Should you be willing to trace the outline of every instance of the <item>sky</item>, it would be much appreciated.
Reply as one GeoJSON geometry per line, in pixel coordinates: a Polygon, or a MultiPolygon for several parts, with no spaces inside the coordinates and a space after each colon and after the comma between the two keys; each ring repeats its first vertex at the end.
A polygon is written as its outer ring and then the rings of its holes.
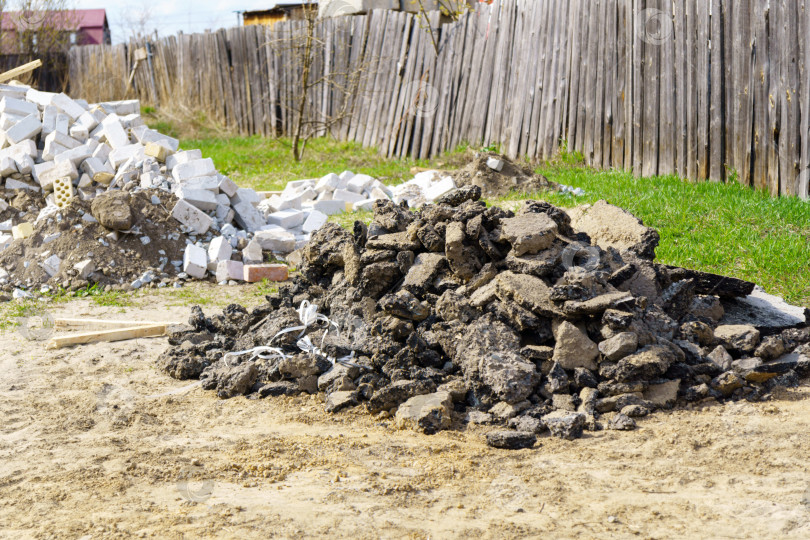
{"type": "Polygon", "coordinates": [[[239,0],[235,1],[219,0],[165,0],[161,1],[147,0],[135,1],[69,0],[70,4],[79,9],[90,9],[105,8],[114,44],[127,41],[132,32],[133,22],[138,20],[140,14],[149,12],[148,23],[149,30],[157,29],[159,36],[173,35],[181,31],[188,33],[202,32],[208,29],[216,29],[238,25],[237,11],[267,9],[276,5],[276,0],[239,0]]]}

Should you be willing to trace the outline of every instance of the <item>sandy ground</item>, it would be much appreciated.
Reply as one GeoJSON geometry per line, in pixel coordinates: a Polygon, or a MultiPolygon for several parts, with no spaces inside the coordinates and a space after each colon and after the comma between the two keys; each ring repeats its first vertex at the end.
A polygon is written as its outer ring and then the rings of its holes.
{"type": "MultiPolygon", "coordinates": [[[[768,403],[743,403],[658,414],[641,421],[637,432],[594,432],[572,443],[543,437],[534,449],[514,452],[489,449],[483,442],[487,428],[464,428],[429,436],[394,429],[391,423],[352,411],[332,417],[323,412],[320,396],[255,401],[239,398],[226,401],[157,372],[153,361],[168,346],[162,338],[45,351],[44,342],[26,341],[15,329],[0,333],[0,538],[202,538],[331,537],[336,538],[510,538],[514,537],[687,538],[810,538],[810,386],[787,392],[768,403]]],[[[52,307],[55,316],[185,320],[189,308],[156,301],[122,311],[77,301],[52,307]]]]}

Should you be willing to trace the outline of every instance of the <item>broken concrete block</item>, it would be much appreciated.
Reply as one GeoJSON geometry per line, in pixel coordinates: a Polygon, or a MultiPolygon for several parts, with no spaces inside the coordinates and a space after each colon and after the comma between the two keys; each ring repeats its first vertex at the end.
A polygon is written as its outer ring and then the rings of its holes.
{"type": "Polygon", "coordinates": [[[61,260],[58,256],[54,254],[49,257],[41,263],[41,267],[51,278],[59,272],[61,264],[61,260]]]}
{"type": "Polygon", "coordinates": [[[184,186],[177,190],[176,194],[179,199],[183,200],[204,211],[216,210],[218,203],[216,196],[211,191],[195,189],[191,189],[184,186]]]}
{"type": "Polygon", "coordinates": [[[181,199],[176,204],[172,211],[172,216],[185,226],[190,228],[197,234],[203,234],[210,228],[213,223],[213,219],[197,208],[185,201],[181,199]]]}
{"type": "Polygon", "coordinates": [[[328,216],[320,211],[313,210],[306,219],[303,224],[302,229],[303,233],[311,233],[317,230],[325,224],[328,220],[328,216]]]}
{"type": "Polygon", "coordinates": [[[289,253],[295,250],[295,237],[292,233],[280,228],[274,228],[276,229],[258,231],[255,235],[254,240],[260,245],[263,250],[281,253],[289,253]]]}
{"type": "Polygon", "coordinates": [[[243,280],[244,270],[243,271],[244,266],[241,261],[223,260],[218,262],[216,269],[216,278],[217,282],[221,282],[231,280],[243,280]]]}
{"type": "Polygon", "coordinates": [[[284,210],[273,213],[267,216],[267,223],[278,225],[285,229],[291,229],[297,227],[303,223],[305,218],[305,213],[299,210],[287,209],[289,210],[284,210]]]}
{"type": "Polygon", "coordinates": [[[447,176],[442,178],[440,181],[430,186],[428,189],[424,190],[424,196],[427,201],[431,202],[437,199],[443,195],[457,188],[452,177],[447,176]]]}
{"type": "Polygon", "coordinates": [[[640,256],[651,260],[655,258],[655,249],[658,245],[660,238],[655,230],[647,227],[637,218],[628,212],[601,199],[592,206],[586,205],[572,209],[568,213],[571,218],[571,226],[577,231],[587,233],[593,243],[604,249],[613,248],[621,251],[626,250],[633,252],[640,256]]]}
{"type": "Polygon", "coordinates": [[[74,269],[77,269],[78,275],[81,279],[87,279],[89,275],[95,271],[95,265],[92,259],[86,259],[74,265],[74,269]]]}
{"type": "Polygon", "coordinates": [[[203,248],[189,243],[184,251],[183,270],[188,275],[202,280],[206,276],[207,270],[207,256],[206,252],[203,248]]]}
{"type": "Polygon", "coordinates": [[[27,139],[32,139],[38,135],[42,129],[42,125],[38,113],[27,116],[21,120],[6,132],[7,139],[13,143],[19,143],[27,139]]]}
{"type": "Polygon", "coordinates": [[[176,165],[172,170],[172,175],[176,182],[180,182],[198,177],[213,176],[217,174],[213,161],[210,157],[205,159],[199,159],[176,165]]]}
{"type": "Polygon", "coordinates": [[[255,232],[267,224],[264,217],[253,205],[246,201],[243,201],[231,207],[235,213],[234,218],[239,226],[248,232],[255,232]]]}
{"type": "Polygon", "coordinates": [[[587,335],[574,325],[567,321],[563,321],[558,327],[555,333],[556,344],[555,345],[553,358],[562,368],[571,370],[579,367],[594,370],[598,367],[595,360],[599,354],[599,350],[597,344],[590,340],[587,335]]]}
{"type": "Polygon", "coordinates": [[[428,434],[433,434],[441,430],[449,428],[452,423],[453,401],[449,392],[437,392],[430,394],[419,395],[410,398],[397,409],[396,416],[397,427],[414,429],[422,431],[428,434]]]}
{"type": "Polygon", "coordinates": [[[265,280],[276,282],[286,281],[288,278],[288,267],[283,264],[262,264],[258,265],[245,265],[243,268],[243,280],[249,283],[255,283],[265,280]]]}

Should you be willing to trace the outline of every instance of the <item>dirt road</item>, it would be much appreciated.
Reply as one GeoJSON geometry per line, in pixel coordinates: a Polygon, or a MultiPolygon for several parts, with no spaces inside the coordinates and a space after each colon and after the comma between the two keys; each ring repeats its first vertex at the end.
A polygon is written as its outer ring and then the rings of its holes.
{"type": "MultiPolygon", "coordinates": [[[[513,452],[490,449],[482,442],[487,428],[464,428],[429,436],[395,429],[391,422],[352,412],[328,417],[319,397],[218,400],[213,394],[158,373],[153,362],[167,345],[162,338],[46,351],[43,342],[26,341],[16,330],[6,330],[0,339],[0,538],[205,538],[329,537],[336,538],[443,538],[580,537],[621,538],[809,538],[810,530],[810,385],[778,395],[778,400],[755,404],[741,403],[660,414],[641,420],[637,432],[594,432],[573,443],[544,437],[534,449],[513,452]]],[[[53,306],[54,315],[181,320],[188,318],[188,306],[170,306],[159,297],[127,309],[101,307],[84,300],[53,306]]]]}

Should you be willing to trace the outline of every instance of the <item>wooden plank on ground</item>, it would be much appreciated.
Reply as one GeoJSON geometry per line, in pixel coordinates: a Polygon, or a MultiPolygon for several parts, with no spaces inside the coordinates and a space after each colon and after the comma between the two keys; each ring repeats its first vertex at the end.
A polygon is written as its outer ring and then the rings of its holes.
{"type": "Polygon", "coordinates": [[[89,332],[51,338],[47,346],[48,349],[56,349],[74,345],[85,344],[99,342],[111,342],[150,337],[163,336],[166,332],[167,325],[163,324],[151,324],[148,325],[119,329],[89,332]]]}

